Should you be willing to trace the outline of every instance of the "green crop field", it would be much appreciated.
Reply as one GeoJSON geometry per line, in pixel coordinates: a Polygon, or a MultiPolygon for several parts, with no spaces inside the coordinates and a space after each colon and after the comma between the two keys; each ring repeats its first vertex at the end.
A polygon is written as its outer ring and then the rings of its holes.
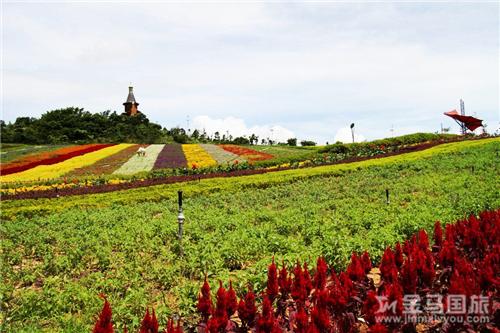
{"type": "Polygon", "coordinates": [[[55,199],[17,200],[2,202],[1,251],[4,263],[2,267],[0,332],[90,332],[96,315],[103,306],[98,294],[105,293],[113,305],[113,317],[119,323],[135,330],[147,306],[154,306],[158,313],[161,327],[174,313],[194,321],[195,303],[201,282],[206,273],[212,282],[231,278],[239,293],[249,284],[258,292],[262,291],[267,267],[273,254],[279,262],[309,261],[323,254],[329,263],[338,268],[344,267],[353,251],[368,250],[377,258],[386,246],[407,238],[420,228],[431,229],[436,219],[448,223],[480,211],[500,207],[499,138],[444,144],[423,151],[353,163],[283,171],[266,174],[231,178],[220,178],[83,196],[72,196],[55,199]],[[185,192],[184,211],[186,218],[182,257],[176,234],[176,193],[180,188],[185,192]],[[390,202],[386,203],[385,190],[390,192],[390,202]]]}

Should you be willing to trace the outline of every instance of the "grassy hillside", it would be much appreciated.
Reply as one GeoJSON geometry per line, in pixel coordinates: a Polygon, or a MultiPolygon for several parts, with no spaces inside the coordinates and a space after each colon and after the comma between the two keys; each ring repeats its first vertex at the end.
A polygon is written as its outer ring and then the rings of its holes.
{"type": "Polygon", "coordinates": [[[146,306],[154,306],[164,317],[178,312],[184,316],[194,312],[194,304],[201,280],[206,273],[212,280],[232,278],[239,292],[249,283],[258,291],[262,290],[266,265],[274,254],[279,261],[308,260],[322,254],[336,267],[343,267],[352,251],[368,250],[378,256],[386,245],[405,238],[421,227],[430,229],[436,218],[446,223],[482,210],[500,207],[498,160],[499,138],[441,145],[424,151],[355,163],[294,170],[235,178],[212,179],[182,184],[166,185],[95,195],[37,200],[8,201],[2,204],[2,253],[8,265],[2,266],[4,282],[1,286],[2,302],[2,329],[8,332],[56,331],[87,332],[101,304],[98,293],[105,293],[114,305],[114,318],[134,329],[146,306]],[[181,188],[186,196],[184,204],[186,219],[183,258],[178,254],[175,194],[181,188]],[[390,189],[390,203],[386,204],[385,189],[390,189]]]}

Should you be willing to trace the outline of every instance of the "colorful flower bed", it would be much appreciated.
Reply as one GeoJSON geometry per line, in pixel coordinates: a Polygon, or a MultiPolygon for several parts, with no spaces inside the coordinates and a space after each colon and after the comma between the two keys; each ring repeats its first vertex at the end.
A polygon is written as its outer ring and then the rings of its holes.
{"type": "MultiPolygon", "coordinates": [[[[267,289],[257,294],[250,288],[238,298],[230,281],[228,290],[219,282],[214,304],[209,284],[206,279],[199,294],[197,308],[200,318],[197,328],[198,332],[337,332],[422,332],[426,331],[457,332],[461,331],[478,332],[498,332],[498,318],[500,314],[500,210],[481,213],[479,218],[474,217],[446,226],[444,234],[439,222],[435,223],[432,247],[425,231],[421,230],[402,245],[398,243],[386,249],[378,267],[374,268],[368,253],[352,254],[350,263],[345,271],[338,273],[320,256],[314,271],[309,269],[307,263],[279,269],[274,261],[268,267],[267,289]]],[[[113,333],[111,305],[105,300],[104,307],[95,325],[94,332],[113,333]]],[[[147,311],[141,325],[140,332],[159,333],[158,321],[154,309],[151,314],[147,311]]],[[[165,332],[182,332],[182,325],[169,320],[165,332]]]]}
{"type": "Polygon", "coordinates": [[[187,161],[182,148],[181,144],[166,144],[158,156],[154,165],[153,169],[178,168],[183,168],[187,166],[187,161]]]}
{"type": "Polygon", "coordinates": [[[207,152],[216,160],[218,164],[233,163],[239,163],[246,162],[246,159],[224,149],[216,145],[210,144],[200,144],[201,147],[207,152]]]}
{"type": "Polygon", "coordinates": [[[158,156],[162,150],[164,146],[163,144],[154,144],[145,148],[145,156],[134,155],[126,162],[123,165],[113,172],[113,174],[130,175],[141,172],[149,171],[152,170],[156,160],[158,156]]]}
{"type": "Polygon", "coordinates": [[[249,161],[259,161],[268,160],[273,158],[273,155],[251,149],[244,147],[238,146],[236,145],[224,144],[219,146],[223,148],[223,149],[227,151],[237,155],[244,158],[249,161]]]}
{"type": "Polygon", "coordinates": [[[85,145],[65,147],[60,149],[26,157],[19,160],[8,163],[4,165],[0,165],[0,173],[3,175],[7,175],[24,171],[40,165],[50,165],[62,162],[71,158],[112,146],[112,144],[89,144],[85,145]]]}
{"type": "Polygon", "coordinates": [[[74,169],[90,165],[127,147],[127,145],[122,144],[118,145],[112,145],[102,149],[69,159],[59,163],[48,165],[40,165],[25,171],[0,177],[1,182],[19,182],[41,180],[58,178],[63,176],[74,169]]]}
{"type": "Polygon", "coordinates": [[[187,163],[188,168],[195,169],[208,167],[218,165],[215,159],[211,157],[211,155],[204,150],[199,144],[182,144],[182,148],[186,157],[187,163]]]}
{"type": "Polygon", "coordinates": [[[78,168],[69,172],[66,176],[70,178],[72,177],[76,177],[94,175],[100,175],[111,174],[123,164],[131,158],[137,151],[139,147],[148,145],[126,144],[122,150],[112,155],[102,159],[91,165],[84,167],[78,168]]]}

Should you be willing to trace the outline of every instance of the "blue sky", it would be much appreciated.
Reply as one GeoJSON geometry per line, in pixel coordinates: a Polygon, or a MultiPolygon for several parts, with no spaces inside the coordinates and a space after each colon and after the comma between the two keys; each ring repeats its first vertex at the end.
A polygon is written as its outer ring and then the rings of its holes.
{"type": "Polygon", "coordinates": [[[19,116],[38,116],[48,110],[77,105],[95,113],[109,109],[121,112],[129,83],[133,84],[140,109],[152,120],[166,127],[185,126],[189,115],[190,127],[240,135],[255,132],[261,137],[312,139],[320,143],[345,138],[347,126],[353,121],[360,140],[378,138],[420,131],[437,131],[441,123],[457,133],[458,127],[442,113],[458,107],[459,99],[464,98],[467,112],[485,120],[490,131],[499,127],[499,3],[296,3],[276,3],[251,2],[232,4],[219,2],[195,3],[83,2],[25,3],[3,2],[3,80],[2,119],[12,121],[19,116]]]}

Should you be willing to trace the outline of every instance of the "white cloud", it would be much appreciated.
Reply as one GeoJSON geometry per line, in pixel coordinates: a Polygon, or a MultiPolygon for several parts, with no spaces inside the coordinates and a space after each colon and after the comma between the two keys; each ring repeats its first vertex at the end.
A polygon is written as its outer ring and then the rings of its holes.
{"type": "Polygon", "coordinates": [[[259,142],[263,139],[272,139],[273,141],[284,142],[290,138],[294,138],[295,134],[291,131],[279,125],[273,125],[269,124],[252,126],[251,127],[247,126],[244,120],[239,118],[231,117],[220,119],[213,119],[208,116],[198,116],[194,118],[193,125],[193,129],[197,129],[201,131],[205,130],[207,134],[212,135],[216,132],[219,132],[221,137],[228,134],[228,133],[234,137],[244,136],[249,137],[252,133],[259,137],[259,142]]]}
{"type": "MultiPolygon", "coordinates": [[[[343,127],[338,130],[334,138],[334,143],[339,141],[343,143],[352,143],[352,133],[350,127],[343,127]]],[[[366,140],[364,136],[360,134],[356,133],[356,129],[354,129],[354,141],[357,142],[361,142],[366,140]]]]}

